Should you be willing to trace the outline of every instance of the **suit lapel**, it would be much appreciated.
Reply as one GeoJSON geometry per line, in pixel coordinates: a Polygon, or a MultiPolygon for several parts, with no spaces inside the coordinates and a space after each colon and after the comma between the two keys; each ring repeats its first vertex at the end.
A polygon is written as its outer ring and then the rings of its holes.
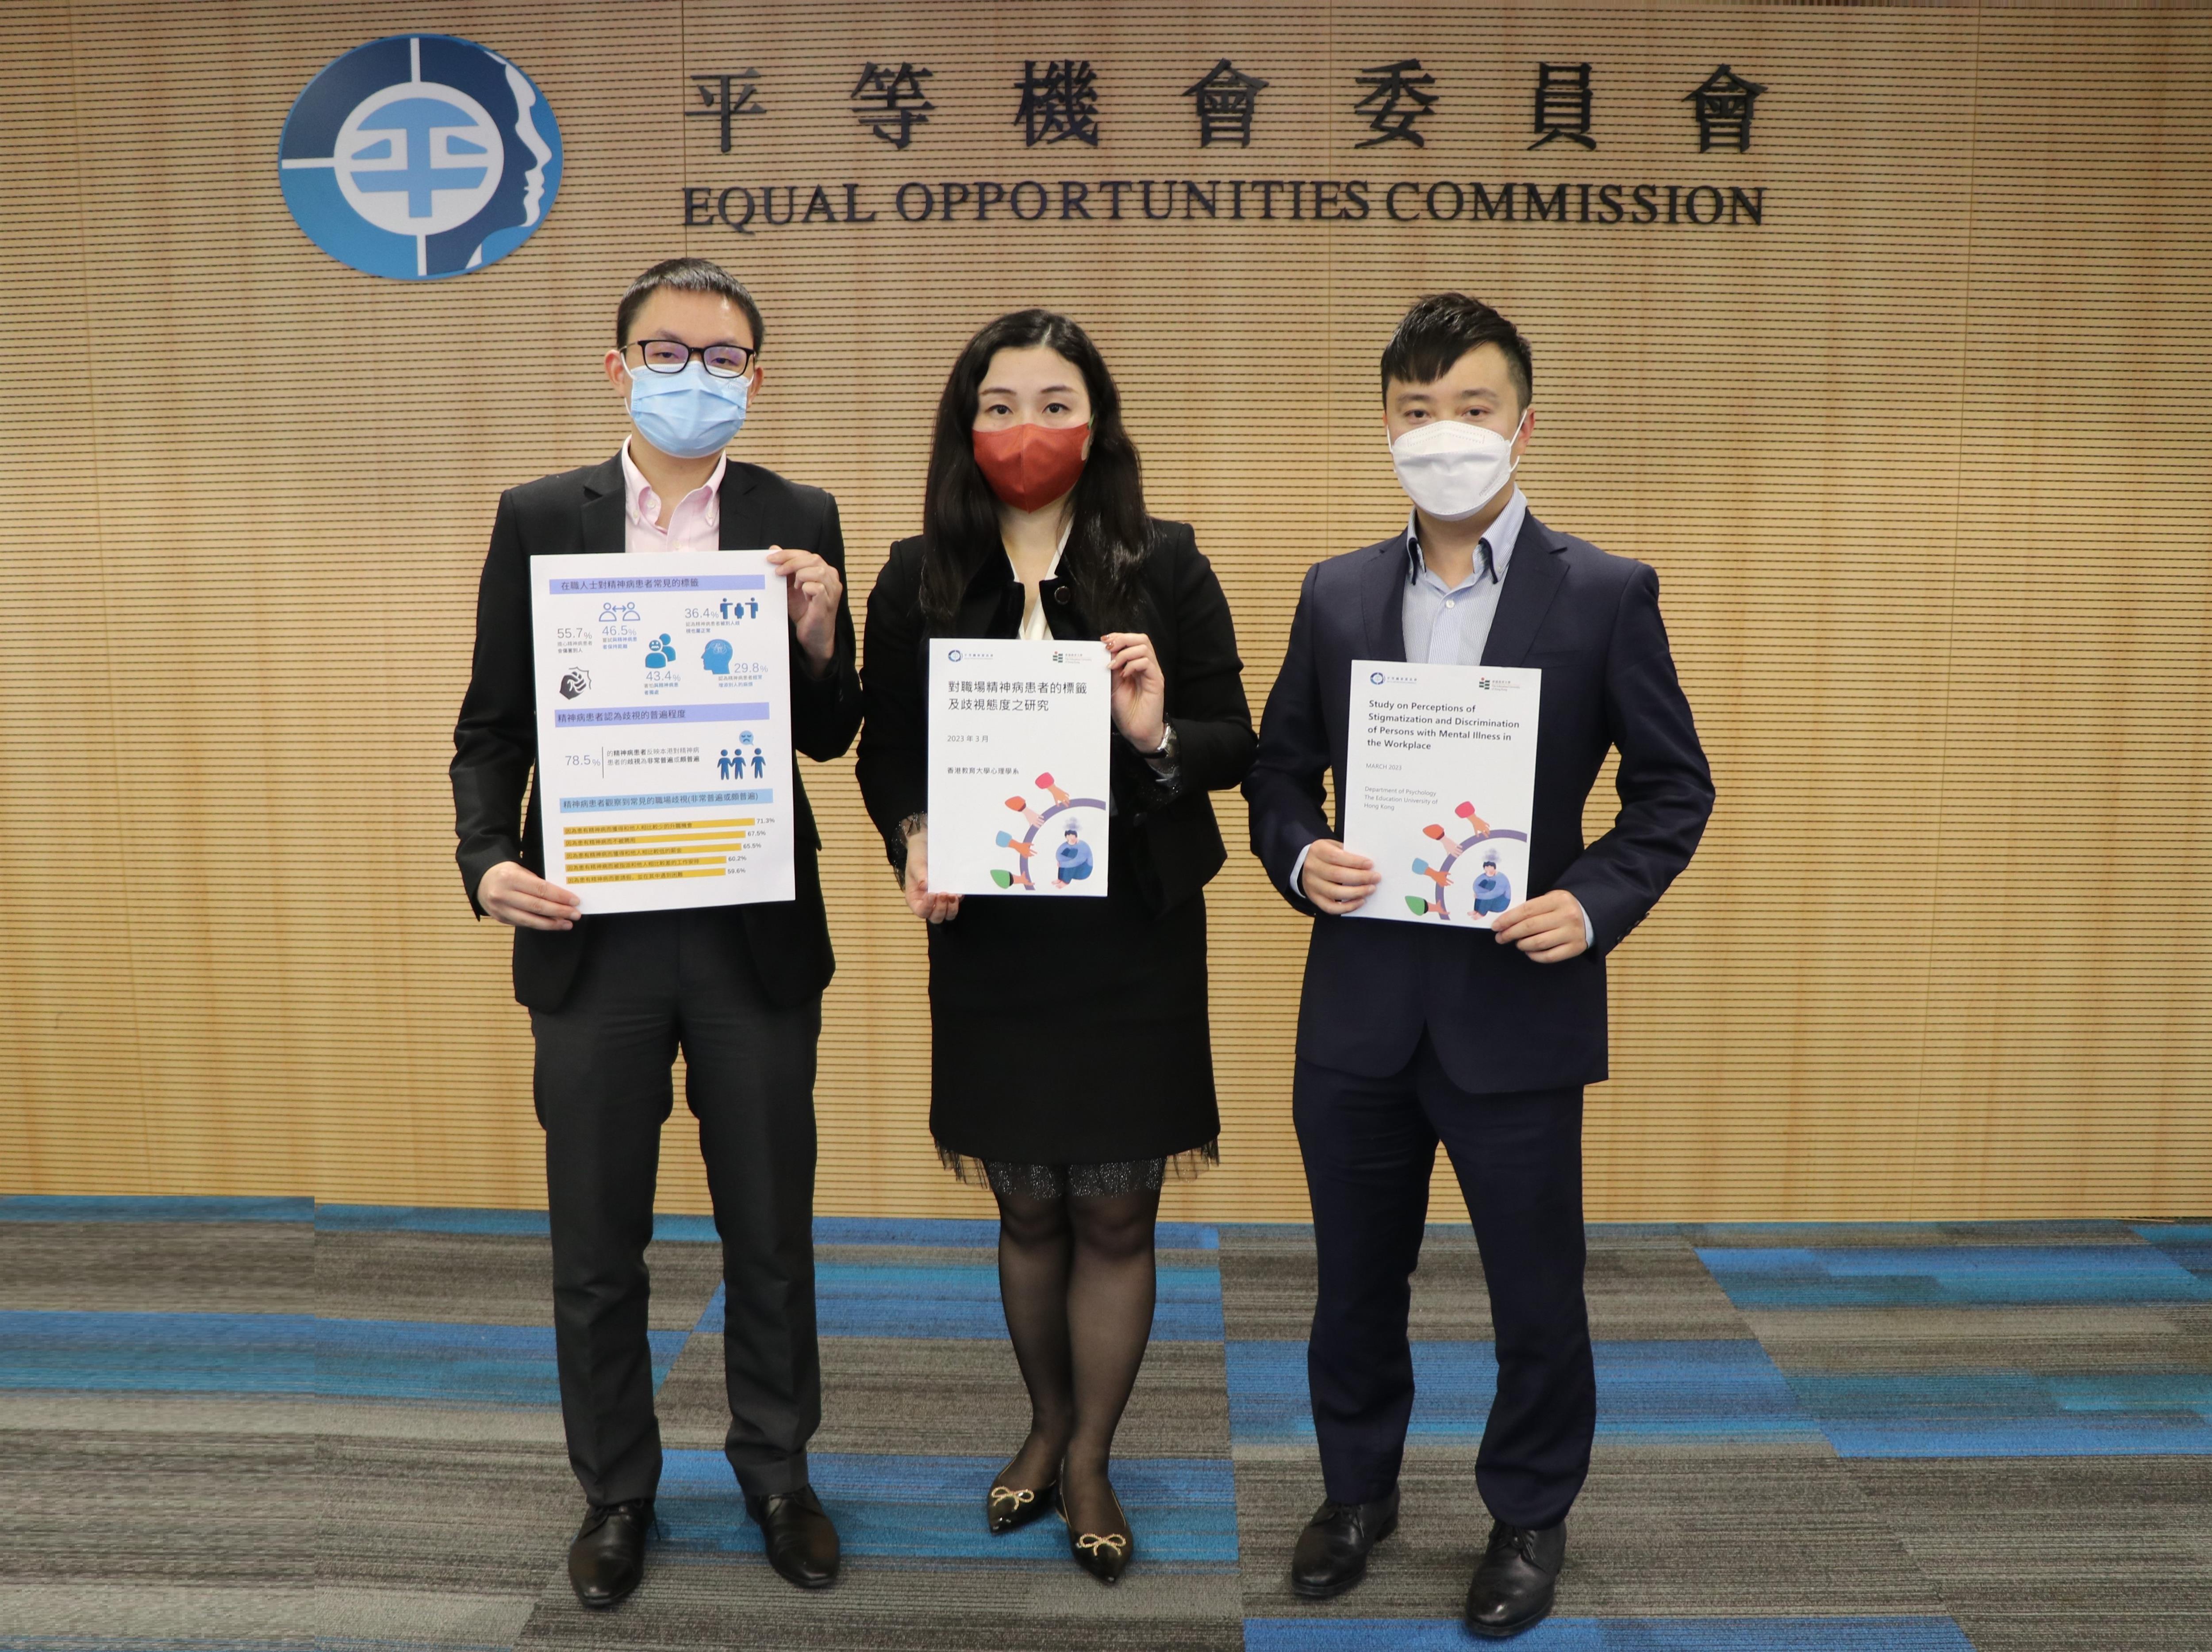
{"type": "Polygon", "coordinates": [[[753,466],[731,462],[726,465],[718,495],[720,520],[718,545],[724,550],[767,550],[757,525],[757,513],[745,497],[753,491],[758,476],[753,466]]]}
{"type": "Polygon", "coordinates": [[[1510,565],[1481,659],[1482,665],[1505,667],[1520,666],[1528,653],[1553,601],[1566,576],[1566,567],[1559,554],[1565,543],[1531,515],[1526,517],[1510,565]]]}
{"type": "Polygon", "coordinates": [[[1401,662],[1405,658],[1402,623],[1404,593],[1407,584],[1407,538],[1402,531],[1382,546],[1361,573],[1359,586],[1363,635],[1368,659],[1401,662]]]}
{"type": "Polygon", "coordinates": [[[620,453],[585,473],[581,510],[580,549],[585,553],[618,554],[626,550],[627,518],[623,495],[624,481],[620,453]]]}

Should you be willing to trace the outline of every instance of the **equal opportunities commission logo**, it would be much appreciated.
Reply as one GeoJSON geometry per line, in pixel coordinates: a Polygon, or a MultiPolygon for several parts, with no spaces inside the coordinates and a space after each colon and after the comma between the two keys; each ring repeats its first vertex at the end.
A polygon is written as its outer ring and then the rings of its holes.
{"type": "Polygon", "coordinates": [[[558,188],[562,165],[561,137],[544,96],[514,64],[479,45],[447,35],[393,36],[361,46],[329,63],[301,93],[288,117],[280,141],[280,178],[286,203],[301,228],[321,250],[353,268],[380,276],[420,281],[460,274],[489,264],[520,246],[546,218],[558,188]]]}

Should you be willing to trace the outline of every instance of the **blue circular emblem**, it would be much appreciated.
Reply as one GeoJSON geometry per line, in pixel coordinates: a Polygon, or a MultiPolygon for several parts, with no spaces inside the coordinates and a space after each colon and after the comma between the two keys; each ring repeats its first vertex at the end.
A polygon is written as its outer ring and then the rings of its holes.
{"type": "Polygon", "coordinates": [[[1384,674],[1379,671],[1370,673],[1370,683],[1380,685],[1384,682],[1384,674]]]}
{"type": "Polygon", "coordinates": [[[553,203],[562,170],[561,137],[544,96],[514,64],[479,45],[447,35],[392,36],[356,48],[326,64],[295,100],[279,139],[280,181],[288,207],[304,234],[329,255],[363,273],[419,281],[461,274],[489,264],[518,247],[543,223],[553,203]]]}

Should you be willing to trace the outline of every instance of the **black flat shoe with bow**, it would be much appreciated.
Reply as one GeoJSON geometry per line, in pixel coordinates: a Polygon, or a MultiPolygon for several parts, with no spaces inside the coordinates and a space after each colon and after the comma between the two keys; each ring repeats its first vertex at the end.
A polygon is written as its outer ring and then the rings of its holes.
{"type": "MultiPolygon", "coordinates": [[[[1133,1540],[1126,1512],[1111,1489],[1120,1530],[1106,1533],[1076,1533],[1073,1521],[1068,1522],[1071,1552],[1078,1564],[1103,1584],[1115,1584],[1126,1570],[1133,1552],[1133,1540]]],[[[1066,1519],[1064,1492],[1060,1497],[1059,1512],[1066,1519]]]]}
{"type": "Polygon", "coordinates": [[[1003,1535],[1025,1526],[1054,1509],[1058,1494],[1057,1479],[1037,1489],[1013,1488],[994,1483],[988,1494],[986,1509],[988,1527],[991,1535],[1003,1535]]]}

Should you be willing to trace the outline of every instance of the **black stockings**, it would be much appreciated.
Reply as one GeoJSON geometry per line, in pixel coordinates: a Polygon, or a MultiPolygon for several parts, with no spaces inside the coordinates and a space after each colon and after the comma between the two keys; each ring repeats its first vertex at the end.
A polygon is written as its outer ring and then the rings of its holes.
{"type": "Polygon", "coordinates": [[[1155,1189],[1103,1197],[1047,1200],[1000,1190],[1000,1272],[1006,1319],[1032,1407],[1031,1432],[999,1482],[1014,1488],[1040,1488],[1060,1473],[1072,1529],[1079,1533],[1125,1531],[1109,1488],[1108,1468],[1113,1436],[1136,1379],[1148,1343],[1155,1298],[1154,1229],[1160,1193],[1155,1189]]]}

